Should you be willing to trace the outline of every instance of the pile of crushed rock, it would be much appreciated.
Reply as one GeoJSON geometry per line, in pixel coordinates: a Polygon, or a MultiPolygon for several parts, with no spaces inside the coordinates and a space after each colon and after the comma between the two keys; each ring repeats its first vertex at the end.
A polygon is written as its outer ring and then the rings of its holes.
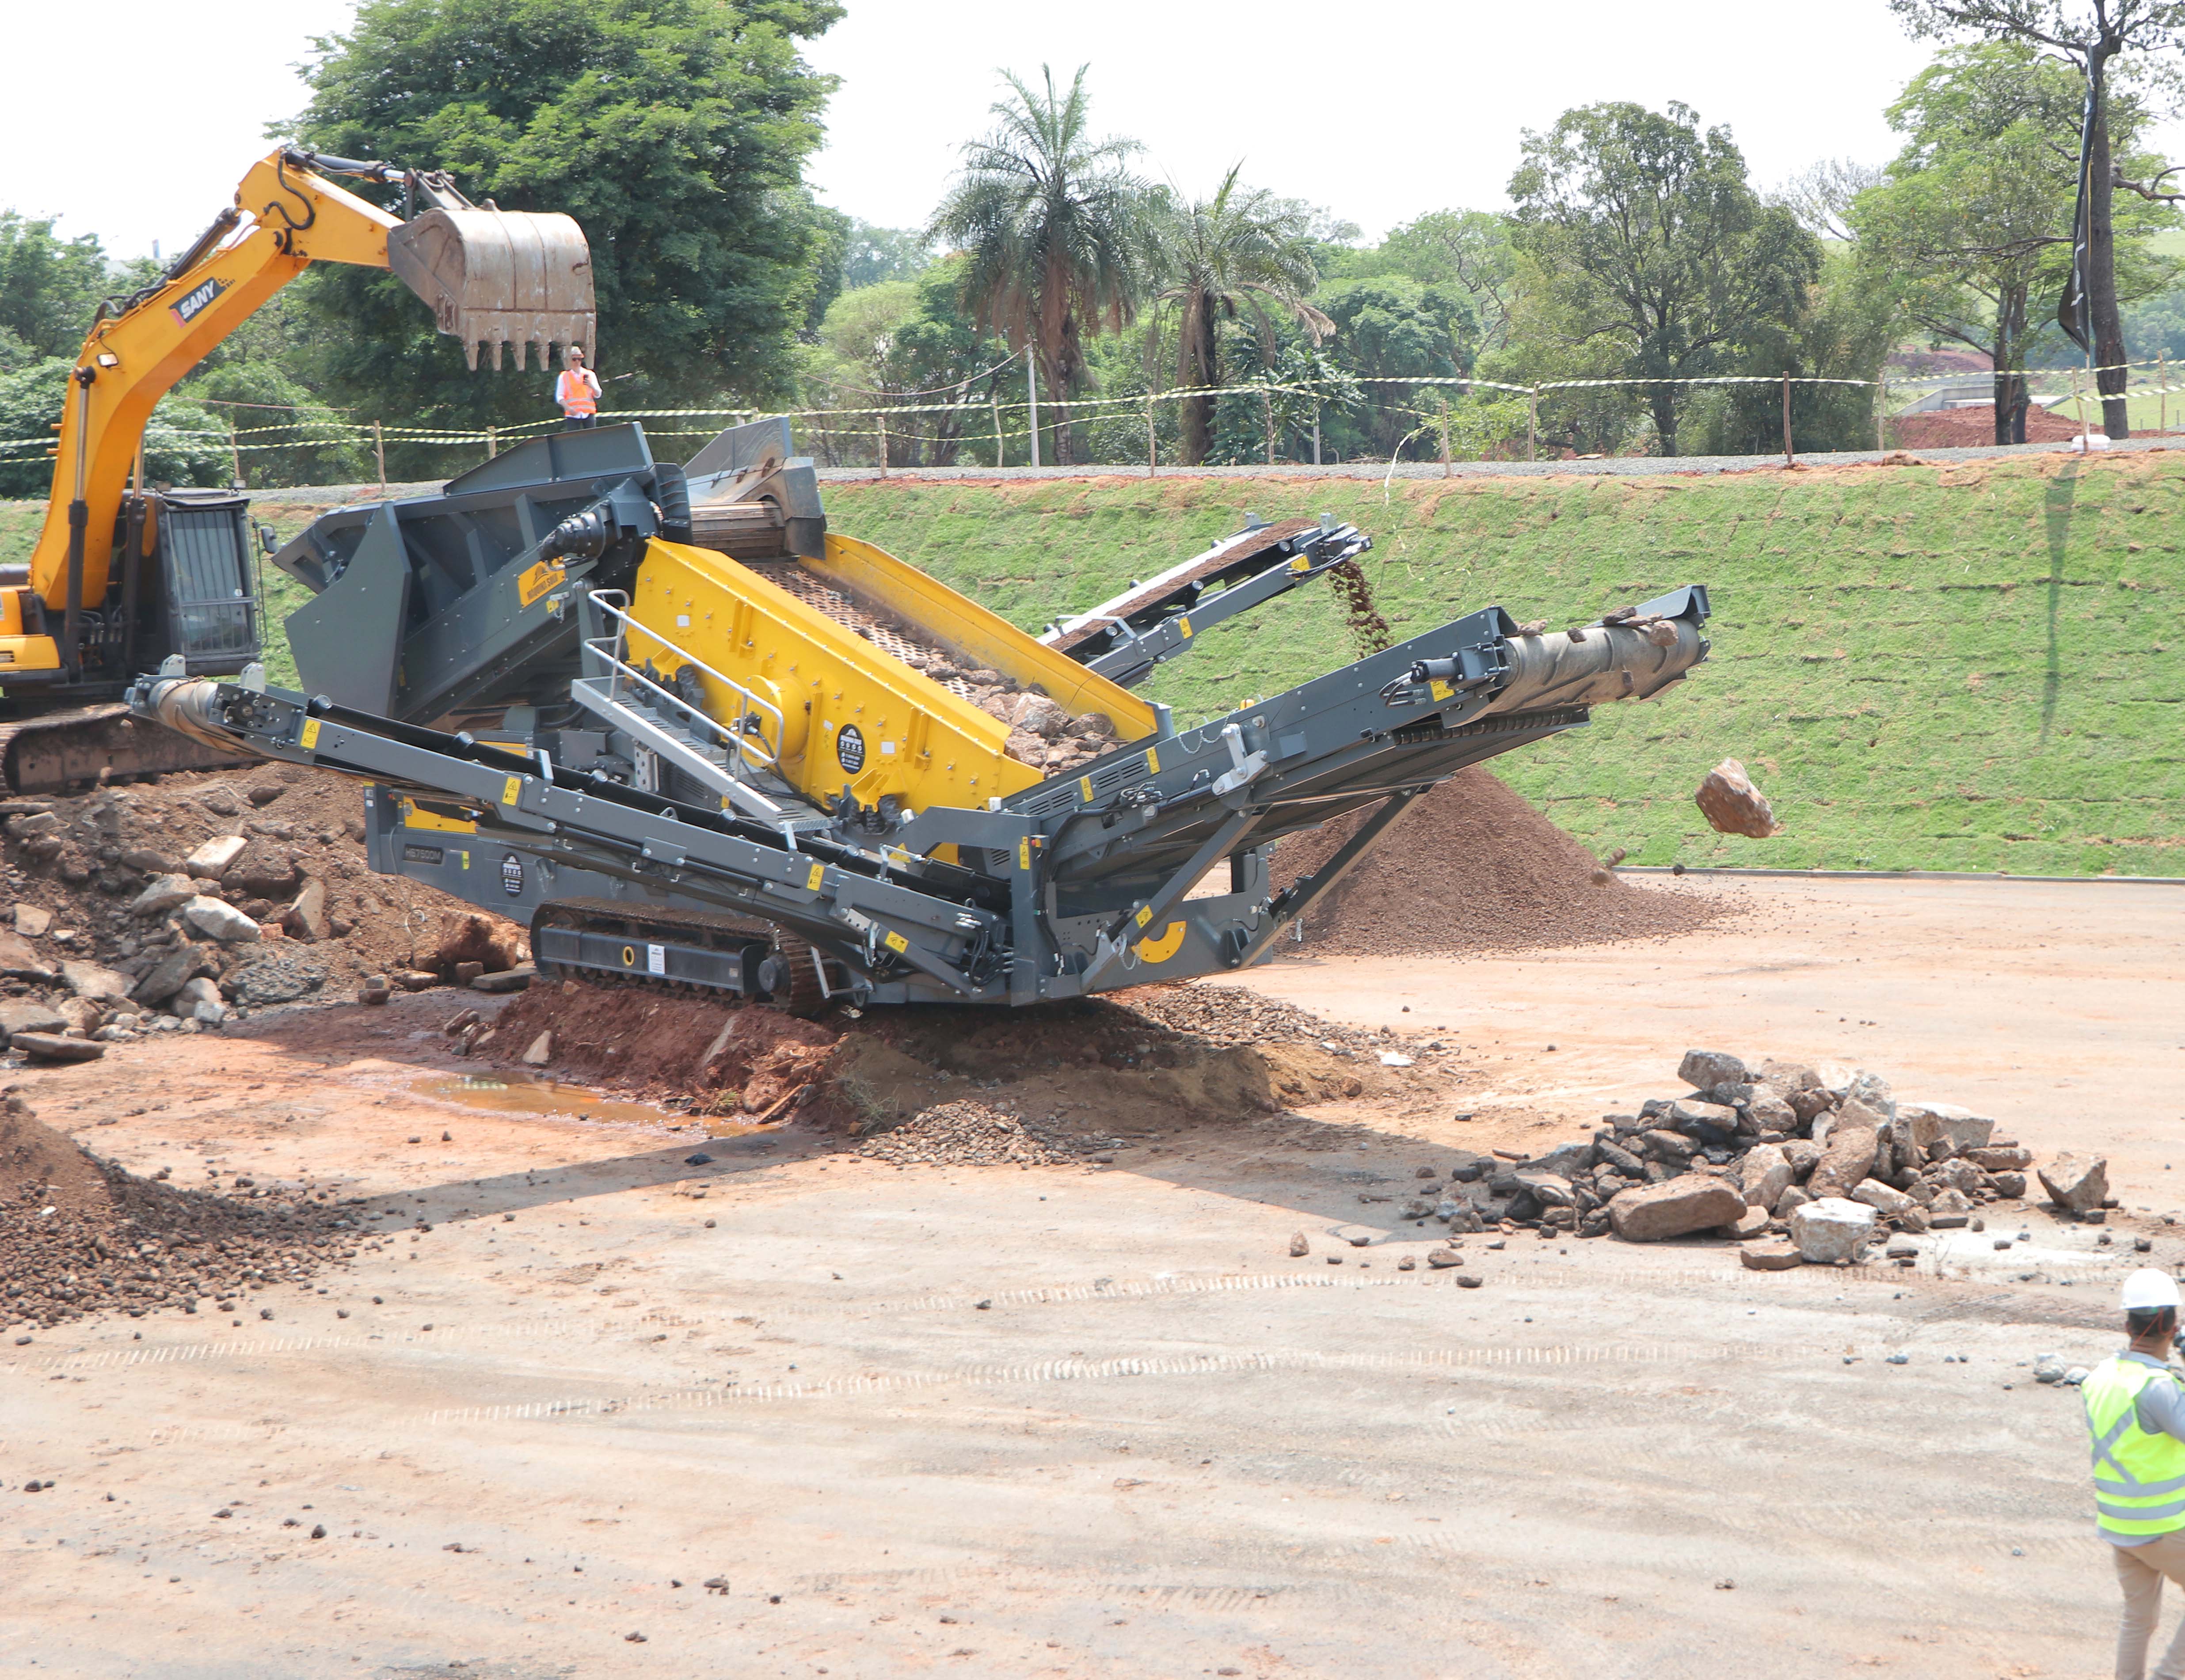
{"type": "Polygon", "coordinates": [[[370,975],[394,971],[414,985],[456,979],[457,962],[483,953],[483,968],[511,968],[527,957],[521,931],[408,880],[373,875],[366,863],[361,797],[355,782],[296,766],[266,764],[243,771],[178,773],[76,795],[0,800],[0,1044],[43,1060],[90,1059],[107,1043],[157,1031],[199,1031],[238,1013],[348,994],[370,975]]]}
{"type": "MultiPolygon", "coordinates": [[[[1744,1263],[1756,1270],[1860,1260],[1876,1239],[1982,1225],[1982,1208],[2026,1197],[2031,1152],[1994,1134],[1996,1123],[1953,1103],[1898,1099],[1880,1074],[1840,1064],[1764,1061],[1756,1068],[1726,1052],[1693,1050],[1684,1056],[1678,1075],[1691,1087],[1685,1095],[1648,1100],[1635,1114],[1609,1114],[1590,1139],[1564,1143],[1528,1159],[1461,1158],[1445,1192],[1427,1186],[1405,1209],[1405,1217],[1439,1220],[1457,1234],[1494,1226],[1646,1242],[1700,1233],[1784,1240],[1746,1247],[1744,1263]]],[[[2101,1158],[2066,1153],[2037,1171],[2059,1214],[2098,1222],[2112,1206],[2101,1158]]],[[[1888,1257],[1909,1264],[1917,1259],[1917,1244],[1892,1241],[1888,1257]]]]}
{"type": "Polygon", "coordinates": [[[1090,1150],[1113,1141],[1066,1137],[1032,1130],[1018,1117],[975,1099],[958,1099],[926,1108],[891,1129],[863,1139],[857,1151],[866,1158],[897,1164],[1021,1165],[1052,1164],[1084,1158],[1090,1150]]]}
{"type": "MultiPolygon", "coordinates": [[[[139,1178],[92,1156],[11,1096],[0,1096],[0,1327],[26,1332],[110,1309],[137,1318],[160,1309],[209,1310],[271,1320],[274,1310],[253,1298],[272,1285],[302,1283],[325,1267],[355,1258],[360,1230],[354,1212],[274,1193],[248,1201],[180,1188],[162,1180],[139,1178]]],[[[246,1177],[235,1181],[243,1192],[257,1190],[246,1177]]]]}

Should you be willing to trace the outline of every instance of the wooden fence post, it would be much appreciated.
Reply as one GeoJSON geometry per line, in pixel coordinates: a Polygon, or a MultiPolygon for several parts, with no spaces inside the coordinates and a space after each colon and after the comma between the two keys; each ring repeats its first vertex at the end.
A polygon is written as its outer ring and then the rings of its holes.
{"type": "Polygon", "coordinates": [[[387,483],[382,425],[378,419],[374,419],[372,423],[379,488],[383,494],[387,490],[387,483]]]}
{"type": "Polygon", "coordinates": [[[240,460],[237,432],[232,415],[229,422],[231,452],[234,483],[238,488],[243,488],[244,483],[243,468],[240,460]]]}
{"type": "Polygon", "coordinates": [[[497,432],[495,427],[489,425],[486,428],[486,436],[489,460],[497,459],[497,432]]]}
{"type": "Polygon", "coordinates": [[[1148,474],[1149,477],[1157,476],[1157,448],[1154,399],[1149,393],[1147,403],[1148,474]]]}
{"type": "Polygon", "coordinates": [[[1440,457],[1445,479],[1453,477],[1450,441],[1450,407],[1445,391],[1441,393],[1440,457]]]}
{"type": "Polygon", "coordinates": [[[1786,467],[1796,466],[1792,435],[1791,406],[1791,377],[1786,371],[1783,377],[1782,386],[1782,424],[1783,443],[1786,467]]]}
{"type": "Polygon", "coordinates": [[[1534,390],[1528,393],[1528,461],[1537,460],[1537,421],[1538,392],[1534,390]]]}
{"type": "Polygon", "coordinates": [[[888,438],[884,410],[876,409],[875,412],[877,431],[879,476],[884,479],[888,474],[888,438]]]}

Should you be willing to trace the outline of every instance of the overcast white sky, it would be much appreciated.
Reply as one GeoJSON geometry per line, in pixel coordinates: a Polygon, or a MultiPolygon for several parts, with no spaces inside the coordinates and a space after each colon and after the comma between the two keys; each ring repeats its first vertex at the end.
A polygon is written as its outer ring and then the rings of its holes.
{"type": "MultiPolygon", "coordinates": [[[[848,18],[809,49],[813,64],[843,78],[827,116],[831,141],[810,172],[823,198],[865,220],[894,226],[922,223],[956,165],[959,142],[984,128],[1001,66],[1032,77],[1044,61],[1063,75],[1089,61],[1097,127],[1142,139],[1149,172],[1202,191],[1241,157],[1249,181],[1327,207],[1374,234],[1435,208],[1499,205],[1524,127],[1544,128],[1566,107],[1607,98],[1691,103],[1707,121],[1729,123],[1763,185],[1828,155],[1879,162],[1895,148],[1880,112],[1931,49],[1906,39],[1882,0],[1829,0],[1816,7],[1771,6],[1748,0],[1565,0],[1555,6],[1463,0],[1383,7],[1266,0],[1248,7],[1165,0],[1109,0],[1097,8],[1031,6],[1020,0],[850,0],[848,18]]],[[[353,0],[223,0],[179,12],[171,0],[103,0],[92,10],[25,3],[8,25],[12,62],[55,72],[14,76],[0,109],[0,206],[62,216],[64,233],[97,232],[118,255],[177,248],[228,201],[246,163],[264,151],[263,126],[298,109],[310,37],[345,26],[353,0]]]]}

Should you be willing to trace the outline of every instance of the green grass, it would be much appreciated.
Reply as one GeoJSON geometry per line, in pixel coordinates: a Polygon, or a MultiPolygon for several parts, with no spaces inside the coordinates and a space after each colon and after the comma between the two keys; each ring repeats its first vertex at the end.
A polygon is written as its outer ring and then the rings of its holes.
{"type": "MultiPolygon", "coordinates": [[[[1366,567],[1384,617],[1405,637],[1489,603],[1561,625],[1693,580],[1711,586],[1712,660],[1654,702],[1601,706],[1590,727],[1496,761],[1496,770],[1598,851],[1622,846],[1636,862],[2185,875],[2185,464],[2157,456],[2083,464],[2048,459],[1696,478],[1411,481],[1391,488],[1349,481],[1113,480],[1089,483],[830,485],[832,525],[891,549],[1030,628],[1181,560],[1254,511],[1265,519],[1331,512],[1375,534],[1366,567]],[[1773,801],[1786,831],[1766,842],[1713,834],[1690,801],[1699,779],[1724,756],[1741,757],[1773,801]]],[[[1329,594],[1316,586],[1221,629],[1158,677],[1148,691],[1188,717],[1211,715],[1345,662],[1352,650],[1329,594]]]]}
{"type": "MultiPolygon", "coordinates": [[[[1405,637],[1489,603],[1559,625],[1696,580],[1712,589],[1713,657],[1656,701],[1601,706],[1590,726],[1495,761],[1497,771],[1597,851],[1622,846],[1636,862],[2185,876],[2185,464],[2162,455],[2079,461],[2039,456],[1928,467],[1768,472],[1714,477],[1496,479],[1369,482],[1186,479],[829,485],[834,528],[875,541],[1031,628],[1187,557],[1242,521],[1332,512],[1377,538],[1366,566],[1384,617],[1405,637]],[[1690,801],[1699,779],[1724,756],[1741,757],[1773,801],[1785,832],[1765,842],[1713,834],[1690,801]]],[[[1347,662],[1353,651],[1327,590],[1315,585],[1204,638],[1149,688],[1186,718],[1210,716],[1347,662]]],[[[0,503],[0,561],[22,557],[35,531],[35,508],[0,503]]],[[[316,510],[260,504],[284,539],[316,510]]],[[[274,629],[300,592],[269,570],[274,629]]],[[[293,678],[284,645],[268,655],[275,680],[293,678]]]]}

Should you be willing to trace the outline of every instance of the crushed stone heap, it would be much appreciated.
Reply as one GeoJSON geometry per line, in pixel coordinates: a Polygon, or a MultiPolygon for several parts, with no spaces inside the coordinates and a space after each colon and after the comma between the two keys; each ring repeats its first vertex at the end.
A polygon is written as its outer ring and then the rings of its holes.
{"type": "MultiPolygon", "coordinates": [[[[1489,772],[1475,765],[1421,796],[1395,819],[1343,879],[1305,914],[1301,940],[1278,943],[1277,952],[1344,956],[1433,956],[1544,948],[1680,934],[1698,928],[1723,913],[1716,904],[1629,882],[1601,866],[1589,851],[1489,772]]],[[[1370,813],[1359,812],[1281,843],[1271,862],[1277,889],[1319,867],[1344,843],[1370,813]]]]}
{"type": "MultiPolygon", "coordinates": [[[[239,1200],[135,1176],[90,1154],[12,1096],[0,1096],[0,1327],[27,1331],[111,1309],[137,1318],[160,1309],[231,1311],[271,1319],[272,1309],[259,1303],[259,1292],[274,1284],[302,1282],[326,1266],[355,1258],[360,1231],[351,1213],[299,1199],[239,1200]]],[[[255,1188],[243,1177],[238,1188],[255,1188]]]]}

